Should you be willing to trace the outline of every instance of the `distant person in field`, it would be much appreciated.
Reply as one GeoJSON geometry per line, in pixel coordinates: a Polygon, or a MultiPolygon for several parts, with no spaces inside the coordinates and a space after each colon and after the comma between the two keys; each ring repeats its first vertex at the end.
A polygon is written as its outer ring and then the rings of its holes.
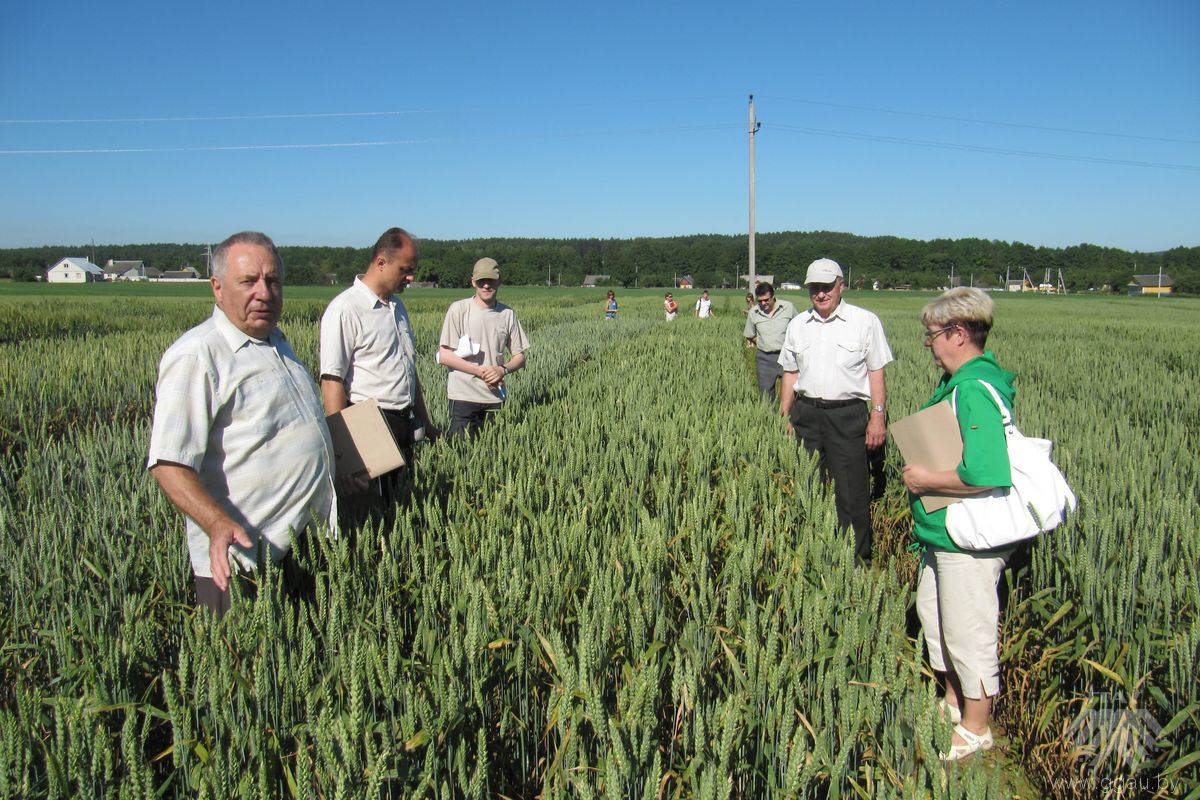
{"type": "MultiPolygon", "coordinates": [[[[319,369],[325,414],[338,413],[352,404],[375,398],[407,464],[413,463],[414,434],[433,440],[439,433],[430,421],[416,369],[416,344],[410,320],[400,296],[412,281],[419,258],[418,242],[406,231],[395,226],[384,232],[375,244],[364,273],[355,277],[353,284],[331,301],[321,320],[319,369]]],[[[373,508],[386,515],[403,496],[402,477],[412,472],[402,468],[368,483],[366,479],[339,481],[339,487],[354,512],[349,516],[363,516],[373,508]]]]}
{"type": "Polygon", "coordinates": [[[606,297],[605,304],[605,319],[610,320],[615,319],[619,310],[618,304],[613,291],[609,290],[606,297]]]}
{"type": "Polygon", "coordinates": [[[696,317],[704,319],[714,317],[715,315],[712,308],[712,303],[709,297],[709,292],[705,290],[695,304],[693,312],[696,317]]]}
{"type": "Polygon", "coordinates": [[[788,428],[806,450],[819,454],[822,473],[833,480],[839,525],[854,530],[856,558],[870,564],[873,535],[870,516],[871,495],[867,451],[883,447],[886,431],[886,388],[884,367],[894,359],[877,315],[842,301],[844,286],[840,264],[824,257],[811,263],[805,277],[812,307],[796,315],[788,325],[779,358],[784,375],[780,395],[780,414],[788,419],[788,428]]]}
{"type": "Polygon", "coordinates": [[[666,321],[672,321],[677,318],[678,309],[678,305],[670,291],[665,294],[664,305],[664,309],[666,321]]]}
{"type": "Polygon", "coordinates": [[[506,398],[505,381],[508,375],[522,368],[526,361],[525,352],[529,345],[526,335],[512,308],[496,300],[501,281],[498,263],[492,258],[482,258],[474,264],[471,283],[475,291],[474,296],[454,302],[447,311],[439,342],[439,362],[449,369],[447,392],[450,409],[450,424],[446,436],[454,437],[466,432],[471,437],[480,430],[489,415],[499,410],[506,398]]]}
{"type": "Polygon", "coordinates": [[[789,322],[796,316],[796,309],[790,301],[777,299],[772,283],[760,282],[756,288],[757,306],[748,313],[744,330],[744,335],[750,345],[756,347],[756,376],[760,394],[774,402],[776,395],[776,384],[784,375],[778,360],[789,322]]]}
{"type": "Polygon", "coordinates": [[[997,588],[1001,573],[1018,546],[975,552],[959,548],[947,533],[946,508],[927,513],[919,497],[927,493],[964,496],[1013,485],[1005,429],[998,401],[980,381],[991,384],[1010,413],[1015,395],[1014,374],[1000,367],[993,352],[985,349],[994,314],[994,301],[979,289],[960,287],[948,291],[925,306],[920,317],[925,329],[924,344],[942,375],[924,408],[952,398],[963,447],[961,461],[955,469],[939,472],[915,465],[904,466],[903,479],[909,490],[915,537],[924,549],[916,602],[933,671],[944,674],[946,692],[939,709],[955,724],[950,750],[940,756],[945,761],[959,761],[994,745],[989,723],[992,700],[1000,691],[998,640],[999,606],[997,588]]]}
{"type": "Polygon", "coordinates": [[[216,303],[211,318],[183,334],[166,352],[160,362],[148,467],[170,501],[186,516],[187,543],[194,573],[197,603],[223,616],[230,606],[230,576],[257,567],[261,545],[282,568],[290,589],[301,590],[304,578],[289,556],[293,540],[315,524],[337,525],[332,515],[334,454],[317,387],[277,326],[283,303],[283,263],[272,240],[258,232],[243,232],[229,237],[213,252],[211,284],[216,303]]]}
{"type": "Polygon", "coordinates": [[[744,309],[743,314],[748,316],[755,306],[755,297],[753,293],[747,292],[745,299],[746,304],[744,309]]]}

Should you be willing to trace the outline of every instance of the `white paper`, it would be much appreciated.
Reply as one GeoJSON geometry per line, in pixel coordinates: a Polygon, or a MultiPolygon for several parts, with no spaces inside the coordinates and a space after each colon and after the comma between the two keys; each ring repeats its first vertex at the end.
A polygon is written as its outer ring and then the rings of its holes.
{"type": "Polygon", "coordinates": [[[459,341],[454,354],[464,358],[478,354],[480,351],[478,343],[472,341],[468,335],[463,335],[459,341]]]}

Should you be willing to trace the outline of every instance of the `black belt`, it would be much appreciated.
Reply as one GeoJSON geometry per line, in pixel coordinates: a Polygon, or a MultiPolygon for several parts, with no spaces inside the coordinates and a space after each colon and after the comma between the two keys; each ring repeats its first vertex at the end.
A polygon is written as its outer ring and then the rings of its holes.
{"type": "Polygon", "coordinates": [[[779,350],[771,351],[763,350],[759,350],[759,352],[768,355],[779,355],[781,351],[779,350]]]}
{"type": "Polygon", "coordinates": [[[862,404],[866,401],[859,399],[833,400],[828,400],[801,395],[797,395],[796,399],[804,404],[823,409],[830,409],[848,407],[857,404],[862,404]]]}

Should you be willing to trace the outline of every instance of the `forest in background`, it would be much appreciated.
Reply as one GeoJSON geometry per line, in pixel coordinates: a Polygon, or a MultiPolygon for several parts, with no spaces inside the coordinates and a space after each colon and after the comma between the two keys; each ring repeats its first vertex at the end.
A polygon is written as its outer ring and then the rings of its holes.
{"type": "MultiPolygon", "coordinates": [[[[1051,270],[1051,282],[1057,284],[1059,273],[1069,291],[1110,291],[1123,294],[1133,274],[1157,274],[1160,268],[1176,281],[1176,292],[1200,293],[1200,246],[1175,248],[1150,254],[1084,244],[1061,248],[1039,247],[1017,242],[977,239],[915,240],[889,236],[868,237],[836,232],[778,232],[759,234],[756,239],[756,275],[773,275],[776,282],[802,282],[807,264],[819,257],[834,258],[847,270],[848,283],[856,288],[890,288],[935,289],[949,284],[951,273],[965,285],[1002,286],[1007,274],[1018,280],[1026,270],[1035,285],[1051,270]]],[[[455,240],[421,240],[422,257],[416,280],[448,287],[468,285],[472,263],[485,255],[501,262],[505,282],[511,285],[547,284],[579,286],[587,275],[609,275],[601,284],[622,287],[673,286],[680,277],[691,276],[698,288],[736,286],[737,276],[746,272],[749,252],[745,235],[704,234],[688,236],[622,239],[580,238],[486,238],[455,240]]],[[[108,259],[142,261],[163,271],[190,265],[206,274],[205,244],[86,244],[0,249],[0,276],[31,281],[65,256],[85,256],[102,267],[108,259]]],[[[281,246],[289,284],[347,283],[364,268],[370,243],[365,247],[281,246]]]]}

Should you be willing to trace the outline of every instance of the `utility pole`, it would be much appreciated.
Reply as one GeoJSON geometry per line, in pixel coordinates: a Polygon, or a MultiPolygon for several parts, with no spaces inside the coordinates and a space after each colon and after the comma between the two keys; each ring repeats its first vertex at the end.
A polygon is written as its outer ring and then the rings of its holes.
{"type": "Polygon", "coordinates": [[[206,269],[207,277],[211,277],[212,273],[211,269],[212,249],[211,244],[206,244],[206,249],[203,254],[206,259],[206,269]]]}
{"type": "MultiPolygon", "coordinates": [[[[748,291],[753,292],[756,277],[755,256],[755,142],[756,134],[762,125],[756,119],[753,96],[752,93],[749,98],[749,238],[748,281],[748,291]]],[[[737,288],[735,274],[734,288],[737,288]]]]}

